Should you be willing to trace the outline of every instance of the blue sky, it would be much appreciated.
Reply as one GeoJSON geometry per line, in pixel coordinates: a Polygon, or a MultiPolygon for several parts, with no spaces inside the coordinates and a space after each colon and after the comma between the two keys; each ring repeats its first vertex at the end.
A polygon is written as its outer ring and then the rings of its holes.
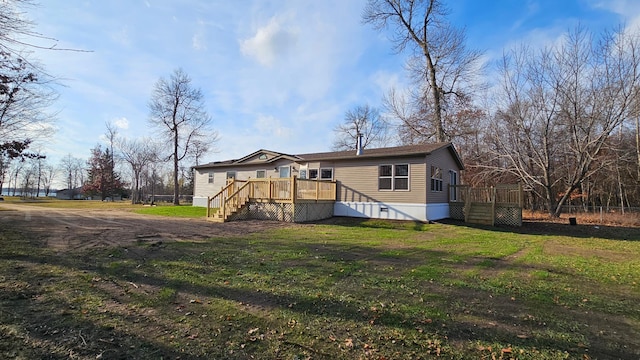
{"type": "MultiPolygon", "coordinates": [[[[181,0],[111,0],[107,1],[47,0],[29,11],[37,32],[59,40],[55,47],[81,49],[90,52],[38,51],[35,55],[51,74],[61,79],[60,96],[53,109],[58,112],[55,133],[42,147],[54,165],[67,154],[82,158],[88,157],[90,149],[100,142],[107,121],[120,126],[120,134],[132,138],[154,135],[148,124],[148,102],[154,85],[160,77],[167,77],[179,66],[192,77],[194,86],[202,89],[207,109],[220,136],[216,152],[204,157],[203,162],[237,158],[261,148],[290,153],[301,153],[330,150],[334,127],[342,121],[345,111],[361,104],[380,105],[382,95],[393,86],[402,88],[406,83],[403,67],[405,56],[393,53],[385,33],[380,33],[360,22],[365,0],[181,0]]],[[[578,23],[597,31],[619,25],[636,26],[640,23],[640,1],[630,0],[452,0],[450,18],[456,25],[467,27],[468,46],[485,51],[484,60],[491,65],[505,50],[522,43],[537,47],[548,45],[578,23]]]]}

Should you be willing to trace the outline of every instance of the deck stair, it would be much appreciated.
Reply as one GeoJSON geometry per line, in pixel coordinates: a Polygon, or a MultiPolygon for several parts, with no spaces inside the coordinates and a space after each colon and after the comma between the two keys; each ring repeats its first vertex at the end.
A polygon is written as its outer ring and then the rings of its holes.
{"type": "Polygon", "coordinates": [[[469,210],[466,217],[466,222],[475,224],[486,225],[494,225],[494,220],[493,203],[488,203],[474,202],[469,205],[469,210]]]}
{"type": "Polygon", "coordinates": [[[243,209],[249,201],[249,182],[231,181],[217,194],[212,198],[208,198],[207,218],[209,221],[218,222],[226,222],[231,217],[243,209]]]}
{"type": "Polygon", "coordinates": [[[207,199],[207,219],[216,222],[223,222],[246,218],[252,216],[259,216],[256,218],[270,218],[284,219],[286,213],[289,219],[299,219],[326,213],[332,215],[333,205],[328,212],[326,202],[335,202],[336,196],[336,182],[301,179],[295,176],[288,178],[260,178],[243,180],[229,179],[226,185],[214,196],[207,199]],[[311,206],[316,204],[321,210],[309,213],[311,206]],[[279,204],[278,210],[273,210],[273,204],[279,204]],[[296,206],[300,209],[297,214],[296,206]]]}
{"type": "Polygon", "coordinates": [[[449,185],[449,194],[450,214],[452,218],[475,224],[492,226],[497,225],[522,226],[523,189],[521,184],[499,184],[494,187],[472,187],[468,185],[449,185]]]}

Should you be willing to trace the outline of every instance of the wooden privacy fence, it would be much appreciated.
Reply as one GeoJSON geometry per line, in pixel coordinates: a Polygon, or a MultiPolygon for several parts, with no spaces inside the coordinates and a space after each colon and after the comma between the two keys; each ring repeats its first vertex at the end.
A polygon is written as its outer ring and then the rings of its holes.
{"type": "Polygon", "coordinates": [[[449,193],[450,217],[456,219],[472,223],[491,225],[500,225],[522,226],[523,191],[521,184],[502,184],[494,187],[471,187],[467,185],[449,185],[449,193]]]}

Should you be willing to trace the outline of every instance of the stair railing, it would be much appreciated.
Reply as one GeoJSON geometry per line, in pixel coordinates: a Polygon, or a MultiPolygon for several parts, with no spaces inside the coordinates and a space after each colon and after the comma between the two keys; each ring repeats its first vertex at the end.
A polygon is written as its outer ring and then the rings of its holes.
{"type": "Polygon", "coordinates": [[[235,181],[232,180],[227,183],[227,185],[222,188],[217,194],[212,197],[208,197],[207,204],[207,217],[211,217],[218,213],[222,210],[225,201],[234,190],[235,186],[235,181]]]}
{"type": "Polygon", "coordinates": [[[225,221],[231,214],[232,214],[238,210],[246,201],[249,197],[251,188],[250,186],[251,182],[246,182],[232,193],[223,201],[222,208],[222,216],[225,221]]]}

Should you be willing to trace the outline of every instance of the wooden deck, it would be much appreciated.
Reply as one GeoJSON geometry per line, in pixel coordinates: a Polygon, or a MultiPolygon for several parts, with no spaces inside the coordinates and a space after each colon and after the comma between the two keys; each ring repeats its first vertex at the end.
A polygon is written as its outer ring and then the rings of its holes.
{"type": "Polygon", "coordinates": [[[466,222],[493,226],[497,224],[516,226],[522,226],[523,190],[521,184],[503,184],[492,187],[471,187],[467,185],[461,185],[449,186],[449,199],[451,218],[462,220],[466,222]]]}
{"type": "Polygon", "coordinates": [[[260,178],[244,180],[230,180],[224,188],[214,196],[207,199],[207,219],[222,222],[227,221],[248,207],[248,204],[291,204],[290,208],[292,212],[296,204],[305,204],[323,202],[336,202],[336,181],[321,181],[300,179],[294,176],[290,178],[260,178]]]}

